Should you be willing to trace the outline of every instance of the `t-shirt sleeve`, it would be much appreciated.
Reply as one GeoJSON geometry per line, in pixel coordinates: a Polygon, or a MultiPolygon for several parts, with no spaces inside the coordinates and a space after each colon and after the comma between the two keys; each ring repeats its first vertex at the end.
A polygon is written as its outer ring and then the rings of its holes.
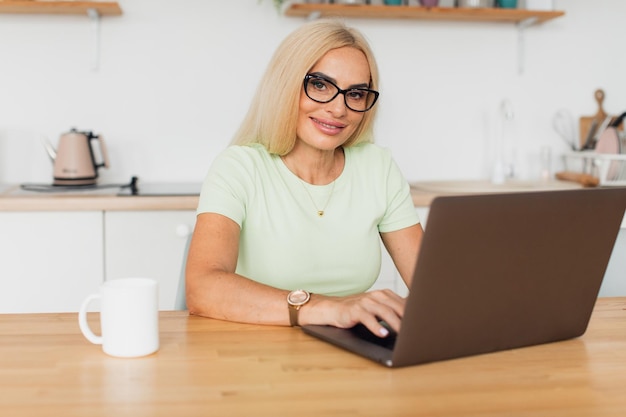
{"type": "Polygon", "coordinates": [[[408,183],[395,162],[391,157],[390,153],[388,153],[389,160],[388,165],[386,189],[387,193],[387,207],[384,215],[378,226],[380,233],[396,231],[419,223],[420,221],[414,206],[410,191],[410,187],[408,183]]]}
{"type": "Polygon", "coordinates": [[[243,147],[230,147],[221,153],[213,162],[203,183],[197,210],[197,214],[210,212],[223,215],[233,220],[241,227],[246,216],[246,208],[250,193],[254,191],[253,183],[254,171],[243,147]]]}

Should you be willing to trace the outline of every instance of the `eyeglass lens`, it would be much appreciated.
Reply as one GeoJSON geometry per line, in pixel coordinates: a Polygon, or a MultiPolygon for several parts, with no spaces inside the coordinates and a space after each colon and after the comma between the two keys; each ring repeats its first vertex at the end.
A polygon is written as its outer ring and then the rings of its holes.
{"type": "Polygon", "coordinates": [[[377,99],[378,93],[373,90],[362,88],[357,88],[342,90],[332,82],[324,78],[312,75],[308,75],[305,79],[305,92],[309,98],[317,102],[324,103],[330,102],[340,93],[344,95],[344,101],[347,107],[354,111],[363,112],[369,110],[373,106],[377,99]]]}

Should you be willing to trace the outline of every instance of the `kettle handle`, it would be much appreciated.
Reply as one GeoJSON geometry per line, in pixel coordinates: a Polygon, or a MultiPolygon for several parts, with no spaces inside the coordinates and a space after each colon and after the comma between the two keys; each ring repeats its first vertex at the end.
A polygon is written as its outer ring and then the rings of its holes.
{"type": "Polygon", "coordinates": [[[95,166],[97,168],[103,167],[105,168],[109,168],[109,161],[107,149],[106,144],[102,136],[103,135],[92,135],[94,134],[90,135],[90,141],[93,140],[98,140],[99,144],[100,152],[100,156],[102,157],[102,161],[100,163],[96,163],[95,166]]]}

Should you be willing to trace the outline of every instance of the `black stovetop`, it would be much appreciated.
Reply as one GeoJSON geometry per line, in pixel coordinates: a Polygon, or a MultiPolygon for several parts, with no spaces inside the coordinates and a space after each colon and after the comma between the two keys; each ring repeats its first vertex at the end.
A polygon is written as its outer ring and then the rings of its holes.
{"type": "Polygon", "coordinates": [[[137,183],[136,185],[123,188],[118,192],[117,196],[195,196],[200,194],[201,183],[137,183]]]}

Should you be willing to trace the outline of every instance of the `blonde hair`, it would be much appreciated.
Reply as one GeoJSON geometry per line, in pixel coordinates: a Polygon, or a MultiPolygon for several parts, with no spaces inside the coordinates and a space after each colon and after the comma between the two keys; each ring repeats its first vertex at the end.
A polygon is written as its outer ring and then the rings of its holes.
{"type": "MultiPolygon", "coordinates": [[[[353,47],[363,52],[368,62],[370,70],[370,89],[378,90],[378,71],[375,59],[368,43],[361,33],[337,20],[322,19],[305,24],[288,36],[280,45],[274,54],[258,87],[248,112],[233,140],[232,144],[243,145],[257,143],[261,144],[272,154],[285,155],[291,151],[296,141],[296,131],[300,96],[304,77],[309,71],[328,51],[343,47],[353,47]]],[[[351,137],[347,140],[344,146],[352,146],[359,143],[372,141],[373,122],[376,114],[376,106],[364,114],[362,121],[351,137]]]]}

